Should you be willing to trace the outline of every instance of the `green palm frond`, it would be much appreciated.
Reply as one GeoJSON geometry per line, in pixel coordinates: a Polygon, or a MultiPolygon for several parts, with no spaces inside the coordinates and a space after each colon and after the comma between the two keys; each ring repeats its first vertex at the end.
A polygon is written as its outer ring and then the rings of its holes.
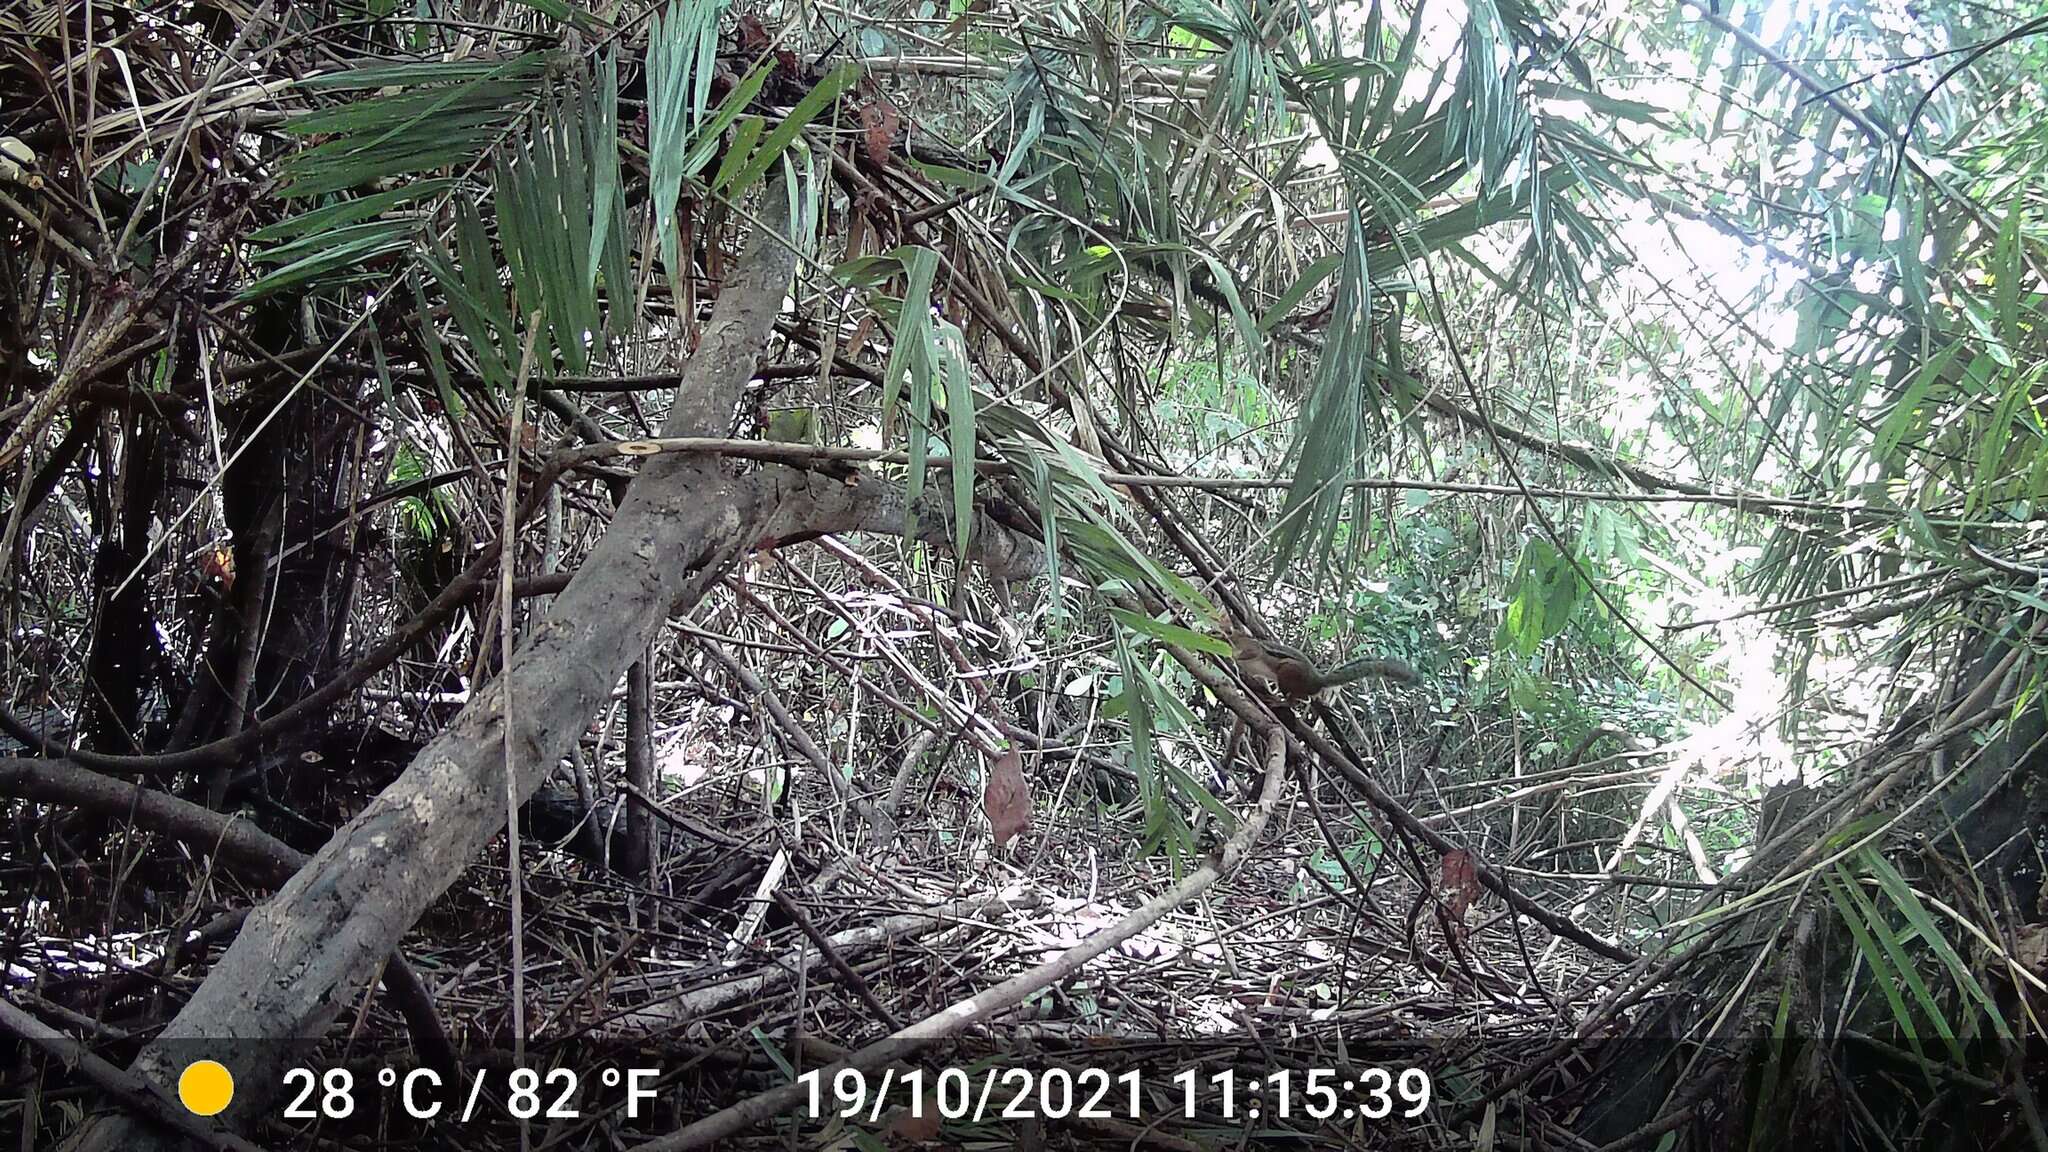
{"type": "Polygon", "coordinates": [[[373,185],[383,180],[425,172],[465,169],[501,138],[512,121],[539,92],[548,74],[546,55],[531,53],[495,62],[422,62],[370,66],[308,79],[300,87],[314,94],[394,88],[398,91],[333,105],[295,117],[286,127],[296,135],[326,139],[293,155],[285,166],[284,189],[289,196],[306,198],[373,185]]]}
{"type": "Polygon", "coordinates": [[[409,62],[374,65],[308,78],[299,87],[310,94],[380,92],[300,114],[285,125],[292,135],[323,138],[286,158],[282,187],[286,197],[326,201],[252,234],[253,242],[272,245],[254,254],[255,263],[277,266],[241,291],[241,299],[252,300],[302,286],[347,283],[370,278],[378,258],[408,254],[432,222],[441,200],[489,149],[509,135],[523,109],[536,100],[548,73],[545,54],[532,53],[496,62],[409,62]],[[403,178],[429,172],[453,174],[382,187],[403,178]]]}
{"type": "MultiPolygon", "coordinates": [[[[1305,540],[1319,563],[1328,561],[1347,503],[1360,519],[1370,511],[1363,492],[1348,487],[1370,447],[1372,424],[1380,419],[1379,351],[1376,345],[1373,306],[1374,285],[1368,273],[1364,227],[1355,210],[1347,219],[1348,242],[1338,269],[1338,285],[1313,390],[1289,454],[1296,468],[1274,535],[1277,567],[1289,566],[1305,540]]],[[[1364,532],[1351,533],[1354,551],[1363,541],[1364,532]]]]}
{"type": "MultiPolygon", "coordinates": [[[[709,157],[708,149],[692,148],[708,138],[700,129],[706,118],[718,44],[718,20],[724,8],[722,0],[697,4],[672,3],[665,13],[650,18],[646,63],[650,207],[655,222],[663,263],[672,285],[688,275],[678,251],[675,213],[683,184],[709,157]]],[[[735,115],[744,104],[728,102],[735,115]]]]}

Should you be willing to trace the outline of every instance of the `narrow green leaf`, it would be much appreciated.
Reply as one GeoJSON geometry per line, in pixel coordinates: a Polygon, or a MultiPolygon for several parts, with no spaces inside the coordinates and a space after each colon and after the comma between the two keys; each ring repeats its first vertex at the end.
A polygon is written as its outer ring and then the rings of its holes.
{"type": "Polygon", "coordinates": [[[1226,266],[1205,252],[1196,252],[1209,269],[1215,286],[1222,292],[1227,302],[1240,339],[1248,356],[1256,363],[1263,360],[1265,346],[1260,327],[1253,320],[1240,299],[1236,278],[1226,266]]]}
{"type": "Polygon", "coordinates": [[[431,251],[421,255],[420,260],[442,291],[457,325],[468,340],[480,373],[493,389],[509,391],[513,381],[502,355],[499,331],[488,317],[485,308],[470,291],[459,272],[450,266],[445,252],[431,251]]]}
{"type": "Polygon", "coordinates": [[[960,344],[958,330],[947,323],[944,339],[937,344],[945,369],[947,396],[948,445],[951,464],[956,556],[962,564],[966,563],[973,512],[976,440],[974,395],[963,349],[960,344]]]}
{"type": "Polygon", "coordinates": [[[1921,403],[1962,348],[1961,342],[1953,342],[1920,367],[1882,423],[1872,449],[1872,458],[1880,460],[1888,458],[1918,421],[1921,403]]]}
{"type": "Polygon", "coordinates": [[[740,81],[698,131],[683,159],[681,170],[684,175],[695,175],[717,151],[724,133],[746,110],[758,94],[772,70],[767,64],[758,66],[740,81]]]}
{"type": "Polygon", "coordinates": [[[460,418],[463,408],[454,392],[442,342],[419,277],[413,275],[408,277],[416,304],[417,327],[437,393],[442,403],[444,411],[450,419],[460,418]]]}
{"type": "Polygon", "coordinates": [[[531,52],[508,60],[498,61],[423,61],[370,65],[338,72],[307,77],[297,82],[300,89],[312,92],[373,89],[457,81],[535,76],[544,69],[547,58],[546,52],[531,52]]]}
{"type": "Polygon", "coordinates": [[[905,267],[902,260],[892,254],[869,254],[844,261],[831,268],[831,274],[841,284],[852,287],[872,287],[904,273],[905,267]]]}
{"type": "Polygon", "coordinates": [[[906,271],[906,289],[883,382],[881,427],[885,444],[890,441],[896,408],[905,371],[914,371],[914,361],[921,360],[930,325],[930,287],[938,264],[936,252],[923,247],[903,246],[889,254],[902,263],[906,271]]]}
{"type": "Polygon", "coordinates": [[[1341,251],[1330,254],[1311,263],[1287,290],[1282,293],[1258,320],[1257,327],[1262,332],[1269,332],[1298,306],[1307,294],[1329,277],[1342,263],[1344,255],[1341,251]]]}
{"type": "Polygon", "coordinates": [[[1884,951],[1888,964],[1910,993],[1959,1065],[1966,1060],[1955,1032],[1897,935],[1881,912],[1863,891],[1860,879],[1841,866],[1837,866],[1837,879],[1850,900],[1856,905],[1870,935],[1884,951]]]}
{"type": "Polygon", "coordinates": [[[709,187],[715,192],[727,192],[740,172],[747,168],[754,147],[764,128],[764,122],[760,117],[748,116],[739,121],[731,143],[718,170],[709,183],[709,187]]]}
{"type": "Polygon", "coordinates": [[[1032,480],[1041,520],[1043,550],[1046,557],[1049,599],[1049,613],[1055,620],[1064,617],[1064,606],[1060,565],[1060,535],[1049,471],[1042,456],[1033,452],[1029,459],[1032,480]]]}
{"type": "Polygon", "coordinates": [[[373,366],[380,388],[382,403],[388,407],[392,403],[394,391],[386,354],[377,326],[374,322],[365,325],[364,329],[371,347],[373,366]]]}
{"type": "Polygon", "coordinates": [[[801,99],[784,120],[769,132],[747,165],[734,177],[728,193],[735,196],[743,194],[766,173],[768,169],[803,129],[862,75],[859,63],[847,62],[836,67],[801,99]]]}
{"type": "Polygon", "coordinates": [[[1219,638],[1113,606],[1108,609],[1112,617],[1131,630],[1185,648],[1221,657],[1228,657],[1232,650],[1229,643],[1219,638]]]}
{"type": "MultiPolygon", "coordinates": [[[[1893,1017],[1915,1054],[1925,1060],[1925,1054],[1920,1042],[1918,1029],[1902,996],[1888,957],[1889,953],[1875,942],[1860,906],[1851,894],[1853,881],[1846,881],[1832,869],[1822,879],[1845,925],[1850,931],[1859,953],[1871,971],[1871,980],[1887,1001],[1893,1017]]],[[[1932,1084],[1931,1074],[1922,1070],[1932,1084]]]]}
{"type": "Polygon", "coordinates": [[[2012,1031],[1996,1004],[1972,973],[1969,966],[1939,930],[1928,910],[1896,867],[1872,846],[1866,846],[1859,854],[1864,868],[1877,879],[1891,901],[1902,913],[1915,932],[1937,956],[1959,988],[1982,1008],[2000,1037],[2008,1042],[2013,1039],[2012,1031]]]}
{"type": "Polygon", "coordinates": [[[252,243],[265,244],[332,230],[368,220],[400,205],[431,199],[453,185],[454,181],[447,179],[430,179],[411,182],[404,187],[321,206],[292,216],[250,233],[249,238],[252,243]]]}
{"type": "Polygon", "coordinates": [[[920,313],[912,323],[899,327],[897,340],[910,342],[914,350],[909,363],[911,409],[907,453],[909,458],[906,491],[905,532],[907,537],[916,535],[917,507],[927,480],[932,407],[932,377],[938,356],[931,323],[920,313]]]}
{"type": "MultiPolygon", "coordinates": [[[[407,250],[412,246],[411,228],[405,224],[380,222],[350,230],[347,236],[315,236],[291,246],[309,253],[267,274],[241,291],[236,298],[246,302],[345,270],[351,278],[367,274],[362,264],[380,255],[407,250]],[[322,241],[326,246],[313,248],[309,241],[322,241]]],[[[281,249],[264,256],[275,259],[281,249]]]]}

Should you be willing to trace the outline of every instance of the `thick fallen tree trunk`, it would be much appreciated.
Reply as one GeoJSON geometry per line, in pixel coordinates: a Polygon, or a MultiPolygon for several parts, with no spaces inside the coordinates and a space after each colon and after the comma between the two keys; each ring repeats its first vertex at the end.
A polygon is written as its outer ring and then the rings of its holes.
{"type": "MultiPolygon", "coordinates": [[[[235,1124],[259,1115],[277,1092],[288,1046],[274,1041],[318,1037],[362,989],[405,932],[506,822],[504,725],[510,722],[517,793],[529,798],[669,614],[692,604],[755,546],[857,527],[901,526],[901,505],[877,484],[845,484],[817,474],[774,468],[741,477],[716,456],[673,454],[651,458],[633,482],[607,531],[554,602],[545,621],[521,641],[507,673],[483,688],[450,726],[423,748],[408,769],[319,851],[271,900],[254,911],[237,939],[189,1002],[133,1067],[149,1081],[171,1086],[185,1063],[204,1055],[231,1070],[238,1090],[224,1121],[235,1124]],[[509,681],[514,707],[508,720],[504,705],[509,681]]],[[[723,435],[782,304],[796,258],[780,233],[786,209],[772,209],[724,284],[699,346],[686,365],[663,436],[723,435]]],[[[80,1128],[69,1147],[101,1150],[165,1147],[162,1134],[127,1116],[102,1115],[80,1128]]],[[[1021,566],[1034,560],[1032,548],[997,542],[1002,530],[977,522],[977,555],[1002,554],[1021,566]]]]}

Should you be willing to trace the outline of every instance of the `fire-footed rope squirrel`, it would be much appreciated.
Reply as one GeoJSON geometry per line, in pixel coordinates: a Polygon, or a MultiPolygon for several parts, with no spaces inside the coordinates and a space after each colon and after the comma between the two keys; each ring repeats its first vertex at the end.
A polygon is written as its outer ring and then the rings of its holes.
{"type": "Polygon", "coordinates": [[[1378,676],[1412,684],[1418,678],[1412,668],[1400,660],[1374,656],[1362,656],[1347,661],[1327,671],[1320,670],[1309,656],[1292,646],[1278,641],[1261,640],[1232,628],[1230,637],[1234,662],[1245,675],[1271,681],[1283,696],[1296,699],[1307,699],[1326,689],[1372,676],[1378,676]]]}

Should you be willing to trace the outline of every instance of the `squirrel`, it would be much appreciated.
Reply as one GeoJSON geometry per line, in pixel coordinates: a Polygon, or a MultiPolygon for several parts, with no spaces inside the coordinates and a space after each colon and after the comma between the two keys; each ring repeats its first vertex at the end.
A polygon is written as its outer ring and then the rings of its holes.
{"type": "Polygon", "coordinates": [[[1401,660],[1372,656],[1354,658],[1326,671],[1320,670],[1307,655],[1295,647],[1278,641],[1262,640],[1234,629],[1230,633],[1233,660],[1244,675],[1271,681],[1285,698],[1300,699],[1312,697],[1326,689],[1372,676],[1378,676],[1412,684],[1418,678],[1412,668],[1401,660]]]}

